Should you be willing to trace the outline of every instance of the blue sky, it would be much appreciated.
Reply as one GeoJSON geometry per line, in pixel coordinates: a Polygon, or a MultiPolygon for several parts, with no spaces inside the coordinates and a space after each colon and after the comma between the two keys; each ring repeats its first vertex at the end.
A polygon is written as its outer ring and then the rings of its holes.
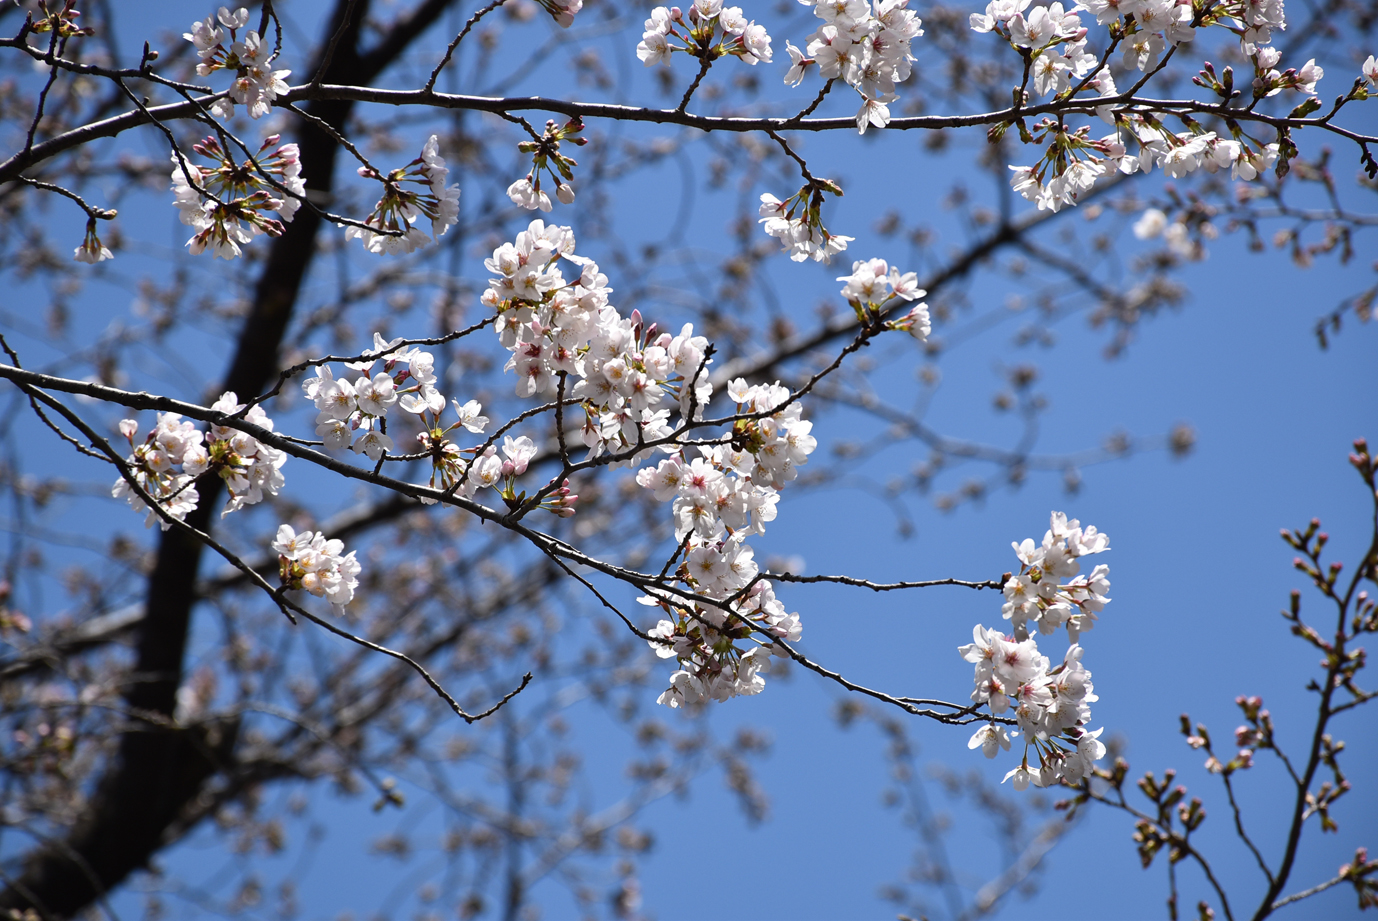
{"type": "MultiPolygon", "coordinates": [[[[1090,330],[1079,313],[1058,324],[1050,347],[1015,347],[1019,316],[940,359],[943,381],[927,420],[944,434],[1008,444],[1012,428],[990,405],[1003,365],[1032,360],[1051,405],[1043,422],[1045,448],[1081,450],[1117,431],[1149,436],[1188,421],[1199,438],[1188,458],[1152,451],[1084,470],[1080,492],[1067,496],[1059,475],[1041,474],[946,514],[913,495],[904,498],[916,532],[903,538],[882,498],[848,484],[786,496],[756,555],[801,555],[811,573],[847,573],[881,581],[946,577],[988,579],[1017,566],[1009,542],[1041,536],[1054,509],[1109,533],[1113,602],[1083,644],[1096,684],[1095,724],[1122,738],[1135,773],[1172,766],[1211,812],[1200,838],[1242,906],[1261,888],[1248,856],[1230,831],[1222,789],[1177,732],[1178,713],[1208,723],[1225,751],[1238,719],[1234,696],[1260,693],[1293,752],[1309,733],[1306,681],[1316,671],[1313,652],[1288,635],[1279,613],[1291,588],[1305,586],[1277,532],[1320,516],[1337,556],[1352,563],[1364,537],[1369,505],[1344,456],[1355,436],[1378,442],[1372,328],[1351,321],[1323,352],[1311,333],[1317,317],[1372,281],[1373,244],[1361,235],[1354,264],[1299,270],[1280,253],[1248,254],[1237,237],[1214,241],[1209,258],[1181,274],[1191,293],[1181,308],[1145,322],[1125,355],[1104,359],[1105,331],[1090,330]]],[[[773,808],[768,822],[748,826],[713,773],[699,779],[688,798],[657,801],[641,817],[658,841],[640,869],[646,912],[660,919],[889,917],[877,888],[901,877],[916,839],[880,801],[886,781],[881,738],[868,724],[841,731],[830,717],[840,689],[797,670],[789,681],[771,680],[764,695],[718,706],[712,718],[724,737],[738,724],[759,727],[773,739],[773,750],[757,767],[773,808]]],[[[975,624],[999,621],[999,597],[949,588],[879,595],[834,587],[789,586],[781,594],[805,621],[804,652],[864,684],[907,695],[963,699],[972,669],[955,654],[975,624]]],[[[829,227],[858,237],[848,256],[882,256],[907,269],[908,245],[874,234],[870,225],[901,193],[908,212],[934,222],[941,252],[963,232],[936,204],[956,176],[986,194],[969,162],[984,140],[973,133],[946,155],[920,160],[919,138],[892,135],[858,146],[851,137],[808,141],[802,148],[817,173],[842,180],[848,197],[829,206],[829,227]]],[[[1165,869],[1139,870],[1127,818],[1096,808],[1049,857],[1040,894],[1004,917],[1161,917],[1165,869]]],[[[369,803],[317,792],[313,803],[328,832],[315,859],[296,878],[307,917],[368,916],[410,886],[405,871],[368,853],[367,842],[400,822],[440,836],[434,809],[419,796],[404,815],[369,813],[369,803]]],[[[1323,838],[1312,825],[1289,892],[1328,878],[1378,822],[1378,793],[1360,782],[1337,810],[1340,832],[1323,838]]],[[[1277,764],[1263,757],[1238,783],[1248,822],[1270,857],[1280,849],[1277,799],[1286,793],[1277,764]]],[[[626,744],[619,731],[589,707],[577,710],[594,800],[616,793],[626,744]]],[[[1016,759],[1008,754],[991,763],[966,749],[967,731],[910,721],[923,760],[998,780],[1016,759]]],[[[933,803],[953,816],[952,860],[963,880],[989,877],[997,868],[984,827],[929,783],[933,803]]],[[[834,296],[847,262],[824,268],[775,260],[768,269],[786,304],[798,305],[803,326],[814,303],[834,296]]],[[[1378,751],[1372,718],[1362,713],[1338,724],[1352,778],[1362,782],[1378,751]]],[[[710,243],[723,234],[736,193],[699,194],[685,238],[710,243]]],[[[167,854],[167,864],[194,880],[213,875],[226,858],[195,839],[167,854]]],[[[869,458],[856,473],[882,482],[925,456],[907,441],[869,458]]],[[[875,429],[852,415],[825,412],[814,429],[824,446],[875,429]]],[[[902,403],[920,355],[896,353],[877,378],[902,403]]],[[[1296,917],[1355,915],[1352,891],[1338,889],[1296,911],[1296,917]]],[[[571,917],[574,907],[558,884],[547,882],[534,892],[547,917],[571,917]]],[[[976,311],[1002,308],[1010,285],[983,280],[969,290],[976,311]]],[[[679,161],[619,187],[632,203],[642,182],[679,190],[679,161]]],[[[628,209],[616,219],[624,238],[656,227],[662,211],[628,209]]],[[[83,316],[123,323],[123,309],[86,301],[83,316]]],[[[1193,870],[1184,870],[1184,908],[1206,894],[1193,870]]],[[[617,55],[631,54],[626,35],[607,40],[617,55]]],[[[748,192],[786,194],[798,186],[763,185],[748,192]]],[[[579,228],[578,207],[553,215],[579,228]]],[[[175,249],[184,230],[164,213],[175,249]]],[[[701,181],[705,163],[692,159],[686,168],[701,181]]],[[[136,900],[126,895],[116,905],[132,914],[136,900]]],[[[1304,589],[1304,611],[1320,607],[1304,589]]],[[[188,23],[205,12],[189,3],[188,23]]]]}

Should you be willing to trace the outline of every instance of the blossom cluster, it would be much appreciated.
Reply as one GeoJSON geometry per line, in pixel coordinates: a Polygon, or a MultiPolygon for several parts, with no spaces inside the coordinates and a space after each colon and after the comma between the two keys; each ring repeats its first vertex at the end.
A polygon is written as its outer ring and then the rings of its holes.
{"type": "MultiPolygon", "coordinates": [[[[1041,545],[1030,539],[1012,545],[1022,566],[1005,581],[1003,615],[1013,625],[1010,636],[980,625],[974,627],[972,643],[958,649],[963,658],[976,666],[971,699],[976,706],[987,706],[993,717],[1014,708],[1014,719],[1026,739],[1022,763],[1006,775],[1020,791],[1032,782],[1035,786],[1080,782],[1106,752],[1098,730],[1089,731],[1090,703],[1096,700],[1090,674],[1081,663],[1080,634],[1090,629],[1108,600],[1108,566],[1098,565],[1089,576],[1080,574],[1079,558],[1109,550],[1109,538],[1092,526],[1082,527],[1078,521],[1055,511],[1041,545]],[[1065,625],[1071,642],[1061,664],[1053,667],[1049,658],[1041,654],[1028,626],[1032,621],[1045,636],[1065,625]],[[1029,765],[1029,748],[1035,751],[1037,767],[1029,765]]],[[[1010,748],[1010,739],[1019,736],[993,720],[973,734],[968,747],[980,747],[989,759],[1010,748]]]]}
{"type": "Polygon", "coordinates": [[[353,224],[345,229],[346,239],[359,238],[369,253],[402,254],[409,253],[424,246],[430,238],[415,223],[422,215],[430,220],[432,237],[437,240],[458,220],[460,190],[457,185],[445,185],[449,170],[443,157],[439,154],[438,137],[432,134],[424,144],[420,156],[405,167],[394,170],[385,176],[367,165],[357,169],[360,176],[381,181],[385,191],[362,227],[353,224]],[[419,191],[409,186],[420,186],[419,191]]]}
{"type": "Polygon", "coordinates": [[[1026,741],[1021,764],[1005,775],[1019,791],[1031,784],[1044,788],[1064,781],[1074,785],[1082,780],[1105,753],[1105,745],[1098,740],[1104,729],[1089,731],[1090,703],[1097,700],[1089,671],[1082,666],[1083,647],[1073,643],[1058,666],[1052,668],[1049,657],[1040,654],[1035,639],[1018,640],[977,624],[973,631],[973,642],[958,649],[965,660],[974,663],[976,688],[971,698],[978,704],[987,704],[992,714],[1002,714],[1012,707],[1020,732],[1010,732],[994,720],[978,729],[969,740],[968,748],[981,747],[986,757],[993,758],[1022,732],[1026,741]],[[1038,766],[1030,765],[1029,748],[1034,749],[1038,766]]]}
{"type": "Polygon", "coordinates": [[[343,542],[338,539],[327,539],[323,533],[308,531],[296,532],[291,526],[284,524],[279,527],[271,547],[279,554],[279,569],[282,588],[304,590],[318,597],[323,597],[342,615],[345,607],[353,598],[361,568],[357,560],[355,550],[343,555],[343,542]]]}
{"type": "Polygon", "coordinates": [[[1170,177],[1181,178],[1199,169],[1212,173],[1228,168],[1233,178],[1251,180],[1270,167],[1279,156],[1279,144],[1252,142],[1240,132],[1238,139],[1226,139],[1193,125],[1193,130],[1173,134],[1150,116],[1120,116],[1116,120],[1117,131],[1103,138],[1092,139],[1087,125],[1073,130],[1050,118],[1034,126],[1033,138],[1048,141],[1048,148],[1040,162],[1032,166],[1011,166],[1011,187],[1025,198],[1036,203],[1040,210],[1058,211],[1091,189],[1100,177],[1117,171],[1121,173],[1149,172],[1157,165],[1170,177]]]}
{"type": "Polygon", "coordinates": [[[526,397],[559,394],[562,379],[575,381],[563,395],[579,402],[584,417],[579,435],[592,456],[622,451],[669,436],[671,407],[676,406],[683,418],[700,417],[713,392],[706,371],[707,340],[686,324],[678,335],[659,332],[636,312],[625,318],[607,300],[612,290],[594,260],[574,254],[575,238],[572,229],[535,220],[510,243],[501,244],[484,264],[493,275],[481,301],[497,313],[495,328],[503,346],[512,353],[504,369],[516,372],[516,395],[526,397]],[[566,280],[563,270],[565,262],[579,271],[573,280],[566,280]]]}
{"type": "Polygon", "coordinates": [[[1011,575],[1003,587],[1005,599],[1001,615],[1011,622],[1015,636],[1022,639],[1029,635],[1028,622],[1033,621],[1041,634],[1051,634],[1064,625],[1072,643],[1078,642],[1080,633],[1091,630],[1098,614],[1109,600],[1105,593],[1109,591],[1108,565],[1098,564],[1089,575],[1080,574],[1079,558],[1109,550],[1109,538],[1092,526],[1082,528],[1076,519],[1068,520],[1063,513],[1053,512],[1049,529],[1039,545],[1030,538],[1012,545],[1021,564],[1019,571],[1011,575]]]}
{"type": "MultiPolygon", "coordinates": [[[[423,427],[416,440],[432,462],[430,485],[471,499],[480,488],[496,488],[510,504],[519,504],[525,495],[517,496],[514,485],[538,453],[535,443],[527,436],[505,436],[500,450],[492,444],[464,449],[449,439],[450,433],[460,429],[480,435],[490,423],[478,401],[450,401],[457,420],[446,426],[442,420],[447,401],[438,390],[433,354],[396,339],[388,342],[375,332],[373,349],[364,352],[361,360],[344,364],[359,375],[352,380],[337,377],[327,364],[321,364],[315,377],[303,381],[303,388],[318,410],[316,433],[328,450],[348,447],[380,464],[396,444],[387,431],[387,413],[394,405],[418,417],[423,427]],[[383,363],[381,370],[373,370],[380,359],[383,363]]],[[[573,516],[578,499],[566,482],[543,497],[539,506],[561,517],[573,516]]],[[[421,502],[432,505],[436,499],[422,496],[421,502]]]]}
{"type": "Polygon", "coordinates": [[[213,136],[193,146],[195,152],[215,162],[211,167],[194,165],[179,151],[172,152],[172,189],[181,222],[196,231],[186,244],[192,254],[201,254],[208,246],[216,257],[231,259],[242,254],[241,246],[259,235],[280,236],[285,222],[291,222],[305,193],[298,146],[292,143],[278,145],[279,135],[266,138],[253,158],[237,163],[213,136]],[[268,216],[275,211],[280,220],[268,216]],[[279,186],[290,194],[282,195],[279,186]]]}
{"type": "MultiPolygon", "coordinates": [[[[281,469],[289,456],[284,452],[263,444],[243,431],[227,426],[211,425],[204,440],[207,456],[205,465],[183,466],[184,472],[196,476],[207,470],[213,470],[224,480],[230,499],[222,513],[222,517],[232,511],[261,502],[265,494],[275,496],[285,484],[281,469]]],[[[210,407],[212,411],[233,415],[243,412],[246,405],[238,403],[235,392],[227,391],[210,407]]],[[[255,404],[243,414],[244,421],[269,431],[273,430],[274,424],[261,407],[255,404]]]]}
{"type": "Polygon", "coordinates": [[[257,31],[247,30],[240,39],[237,32],[248,23],[249,13],[248,8],[239,8],[232,13],[225,7],[220,7],[217,15],[195,23],[183,37],[194,44],[200,61],[197,66],[197,74],[208,76],[218,70],[228,70],[235,76],[227,97],[216,101],[211,109],[219,118],[233,117],[235,102],[245,105],[251,117],[257,119],[268,113],[275,99],[289,90],[284,78],[291,74],[291,70],[273,70],[272,65],[276,55],[257,31]],[[226,48],[226,29],[230,40],[226,48]]]}
{"type": "MultiPolygon", "coordinates": [[[[969,22],[973,32],[999,34],[1016,49],[1030,56],[1030,72],[1038,94],[1059,93],[1070,88],[1072,79],[1079,80],[1096,68],[1097,58],[1086,51],[1086,31],[1076,13],[1082,5],[1066,11],[1060,2],[1034,8],[1025,15],[1031,0],[991,0],[984,14],[971,14],[969,22]]],[[[1160,7],[1166,10],[1180,9],[1173,0],[1150,0],[1146,3],[1128,0],[1145,14],[1160,7]]],[[[1113,95],[1113,82],[1108,73],[1103,76],[1108,83],[1101,95],[1113,95]]],[[[1105,7],[1109,0],[1092,0],[1085,8],[1105,7]]],[[[1186,16],[1190,20],[1190,8],[1186,6],[1186,16]]]]}
{"type": "Polygon", "coordinates": [[[694,0],[686,16],[679,7],[655,7],[644,25],[643,37],[637,48],[638,58],[648,67],[658,63],[669,64],[673,52],[681,51],[708,62],[723,56],[734,56],[751,65],[772,60],[771,39],[764,27],[746,19],[740,7],[723,7],[723,0],[694,0]],[[672,44],[672,38],[681,44],[672,44]]]}
{"type": "MultiPolygon", "coordinates": [[[[911,302],[926,296],[927,291],[918,287],[916,273],[901,273],[881,259],[854,261],[852,274],[836,278],[847,283],[840,292],[853,308],[860,322],[867,323],[873,317],[883,315],[896,301],[911,302]]],[[[920,301],[899,319],[885,322],[887,328],[906,331],[922,342],[931,332],[931,319],[926,303],[920,301]]]]}
{"type": "Polygon", "coordinates": [[[1222,5],[1222,13],[1236,21],[1235,30],[1240,37],[1242,51],[1250,56],[1255,53],[1259,45],[1268,45],[1272,40],[1272,29],[1285,30],[1286,24],[1283,0],[1227,0],[1222,5]]]}
{"type": "Polygon", "coordinates": [[[784,79],[787,85],[798,85],[809,67],[816,66],[820,76],[826,80],[840,79],[855,89],[863,100],[855,118],[859,132],[864,134],[868,127],[885,127],[891,118],[888,104],[898,99],[895,87],[909,78],[912,68],[911,41],[923,34],[921,18],[907,8],[908,0],[799,0],[802,5],[814,7],[815,15],[824,22],[806,39],[804,51],[787,42],[791,65],[784,79]]]}
{"type": "MultiPolygon", "coordinates": [[[[1313,98],[1324,71],[1311,60],[1301,67],[1279,71],[1280,52],[1266,45],[1275,29],[1286,28],[1282,0],[1217,4],[1198,14],[1191,5],[1169,0],[1092,0],[1067,10],[1058,2],[1029,9],[1031,0],[991,0],[984,12],[969,16],[973,31],[997,34],[1029,59],[1034,88],[1039,94],[1095,92],[1104,99],[1119,94],[1108,68],[1086,51],[1086,33],[1076,12],[1087,11],[1118,34],[1126,65],[1147,72],[1158,65],[1167,49],[1193,40],[1196,27],[1220,24],[1239,34],[1243,52],[1251,58],[1255,101],[1288,89],[1313,98]]],[[[1057,211],[1089,191],[1103,175],[1151,171],[1156,166],[1175,179],[1200,169],[1212,173],[1229,167],[1233,178],[1251,180],[1276,163],[1280,145],[1255,141],[1231,124],[1231,137],[1221,137],[1184,117],[1189,130],[1171,133],[1153,114],[1114,110],[1114,105],[1097,106],[1096,113],[1116,130],[1105,138],[1091,138],[1089,127],[1071,128],[1059,120],[1045,119],[1028,132],[1021,126],[1024,142],[1047,144],[1042,158],[1033,166],[1012,166],[1011,187],[1042,209],[1057,211]]],[[[1233,97],[1233,75],[1228,69],[1222,82],[1208,62],[1195,82],[1227,100],[1233,97]]],[[[993,130],[996,136],[1011,126],[1006,123],[993,130]]]]}
{"type": "MultiPolygon", "coordinates": [[[[356,379],[336,378],[329,365],[321,365],[316,376],[303,381],[303,388],[318,410],[316,433],[327,449],[350,448],[378,463],[396,444],[386,431],[388,412],[394,405],[423,419],[429,432],[437,426],[446,405],[445,397],[438,391],[433,353],[414,347],[403,347],[401,338],[388,342],[375,332],[373,349],[364,353],[361,361],[346,363],[346,367],[358,373],[356,379]],[[381,370],[373,370],[380,359],[383,363],[381,370]]],[[[474,400],[462,405],[456,400],[453,405],[460,420],[451,428],[462,426],[472,432],[481,433],[489,420],[481,415],[482,406],[474,400]]]]}
{"type": "Polygon", "coordinates": [[[845,250],[855,238],[828,232],[821,222],[822,193],[826,191],[840,196],[841,190],[834,184],[826,181],[820,184],[811,184],[803,187],[798,193],[783,201],[768,192],[760,196],[759,220],[766,234],[778,239],[792,261],[801,262],[811,258],[817,262],[829,263],[834,255],[845,250]]]}
{"type": "MultiPolygon", "coordinates": [[[[287,459],[286,453],[263,444],[235,427],[213,425],[204,433],[175,413],[160,413],[154,428],[141,443],[134,442],[139,428],[137,420],[125,418],[119,426],[134,452],[125,460],[137,484],[171,517],[180,521],[199,504],[199,495],[194,485],[196,478],[209,471],[223,478],[229,497],[221,517],[246,506],[260,503],[266,495],[277,495],[285,483],[281,469],[287,459]]],[[[123,498],[138,512],[148,505],[122,476],[111,489],[114,498],[123,498]]],[[[246,409],[233,392],[226,392],[210,408],[230,416],[246,409]]],[[[272,431],[273,423],[260,406],[252,406],[244,416],[244,421],[272,431]]],[[[171,523],[149,508],[145,526],[158,522],[164,531],[171,523]]]]}
{"type": "Polygon", "coordinates": [[[730,444],[699,446],[695,457],[682,450],[637,473],[637,482],[661,501],[671,501],[676,536],[684,556],[675,575],[696,598],[692,600],[667,592],[654,592],[640,599],[670,615],[650,631],[652,649],[662,658],[676,658],[679,666],[658,702],[675,708],[689,702],[760,693],[774,638],[796,641],[803,631],[797,614],[786,612],[768,580],[759,579],[759,568],[746,538],[764,532],[765,524],[775,518],[780,491],[817,447],[799,401],[782,385],[749,385],[741,378],[728,383],[727,394],[737,405],[730,444]],[[763,634],[769,641],[754,640],[753,634],[763,634]]]}
{"type": "MultiPolygon", "coordinates": [[[[185,462],[194,468],[202,467],[206,456],[202,433],[192,422],[184,421],[177,413],[159,413],[155,427],[139,445],[134,442],[139,426],[136,419],[121,420],[119,429],[134,450],[125,461],[138,486],[174,519],[181,521],[199,503],[199,494],[193,484],[195,477],[179,470],[185,462]]],[[[147,510],[145,526],[150,527],[156,522],[166,531],[171,524],[149,506],[124,477],[119,477],[112,488],[112,497],[125,499],[135,511],[147,510]]]]}

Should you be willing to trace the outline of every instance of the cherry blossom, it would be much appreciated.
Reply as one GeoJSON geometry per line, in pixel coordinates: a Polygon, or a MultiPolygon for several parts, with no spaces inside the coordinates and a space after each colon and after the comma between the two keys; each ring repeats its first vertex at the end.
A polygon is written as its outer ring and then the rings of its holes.
{"type": "Polygon", "coordinates": [[[1005,603],[1002,610],[1004,619],[1010,620],[1016,637],[1028,637],[1028,622],[1036,622],[1039,633],[1050,634],[1065,626],[1071,642],[1078,642],[1079,634],[1092,629],[1099,613],[1109,601],[1108,566],[1098,564],[1090,575],[1080,575],[1080,557],[1109,550],[1108,538],[1093,526],[1082,528],[1076,519],[1069,520],[1061,512],[1054,512],[1041,545],[1029,539],[1013,546],[1021,563],[1019,571],[1011,575],[1004,585],[1005,603]]]}
{"type": "MultiPolygon", "coordinates": [[[[186,463],[199,467],[206,450],[202,447],[203,433],[177,413],[159,413],[154,428],[141,443],[134,442],[139,426],[135,419],[125,419],[119,424],[120,432],[129,441],[134,452],[125,460],[135,481],[171,517],[180,521],[199,504],[199,494],[193,484],[195,477],[176,469],[186,463]]],[[[172,525],[148,505],[123,476],[115,481],[111,496],[124,499],[136,511],[148,510],[144,526],[149,527],[156,522],[164,532],[172,525]]]]}
{"type": "Polygon", "coordinates": [[[327,539],[322,532],[303,531],[298,533],[290,525],[284,524],[279,527],[271,547],[279,554],[281,586],[286,589],[300,589],[327,600],[338,614],[343,614],[345,607],[353,598],[361,568],[354,551],[344,554],[342,540],[327,539]]]}
{"type": "Polygon", "coordinates": [[[592,457],[668,436],[671,407],[677,402],[681,416],[701,416],[713,393],[703,361],[708,342],[687,324],[677,336],[644,322],[639,312],[625,318],[608,302],[612,289],[594,261],[575,255],[573,230],[536,220],[511,243],[500,245],[484,264],[494,276],[481,300],[497,313],[496,332],[511,355],[505,369],[515,372],[515,393],[526,398],[557,393],[562,378],[569,383],[565,396],[578,400],[584,417],[579,436],[592,457]],[[565,280],[566,267],[578,270],[574,281],[565,280]]]}
{"type": "MultiPolygon", "coordinates": [[[[853,274],[836,279],[847,283],[841,292],[851,305],[859,320],[866,323],[888,311],[899,302],[910,302],[923,297],[927,292],[917,286],[916,273],[901,274],[897,268],[890,268],[884,259],[872,259],[853,262],[853,274]]],[[[899,319],[886,321],[887,328],[905,330],[922,342],[931,331],[931,321],[926,303],[920,302],[899,319]]]]}
{"type": "Polygon", "coordinates": [[[764,27],[747,19],[740,7],[723,7],[721,2],[696,2],[690,6],[687,16],[678,8],[655,7],[645,21],[642,39],[637,48],[637,55],[644,65],[669,64],[674,52],[684,52],[708,62],[723,56],[734,56],[751,65],[772,60],[771,38],[764,27]]]}
{"type": "MultiPolygon", "coordinates": [[[[266,496],[277,495],[286,483],[281,471],[288,454],[268,446],[233,427],[213,425],[204,433],[175,413],[159,413],[156,425],[141,445],[134,442],[139,425],[133,418],[121,421],[120,432],[129,440],[133,451],[126,461],[138,485],[175,520],[184,520],[186,514],[198,506],[199,494],[193,484],[197,477],[209,472],[222,478],[230,495],[221,517],[248,505],[257,504],[266,496]]],[[[148,506],[122,476],[112,487],[112,496],[125,499],[137,511],[148,506]]],[[[233,392],[227,392],[210,407],[212,411],[234,415],[246,409],[233,392]]],[[[243,416],[244,421],[271,431],[274,423],[259,406],[252,406],[243,416]]],[[[157,521],[164,531],[172,525],[150,508],[146,521],[146,527],[157,521]]]]}
{"type": "Polygon", "coordinates": [[[248,23],[249,10],[241,8],[232,13],[225,7],[221,7],[217,15],[195,23],[183,37],[194,45],[200,61],[197,66],[197,74],[206,77],[218,70],[228,70],[235,76],[229,90],[229,98],[217,100],[211,110],[219,117],[227,119],[233,116],[235,102],[245,105],[251,117],[257,119],[268,113],[277,97],[289,91],[286,79],[291,74],[290,70],[273,70],[272,65],[275,55],[259,33],[252,30],[246,31],[241,39],[237,32],[248,23]],[[224,29],[229,31],[230,43],[226,49],[224,29]]]}
{"type": "Polygon", "coordinates": [[[1042,788],[1061,782],[1078,783],[1105,754],[1105,746],[1098,740],[1103,730],[1089,731],[1090,704],[1097,700],[1089,671],[1082,666],[1083,648],[1073,643],[1058,666],[1052,667],[1049,658],[1041,654],[1034,638],[1017,639],[979,625],[973,629],[973,642],[957,650],[967,662],[975,664],[973,704],[988,707],[993,717],[1011,711],[1020,732],[1008,733],[1003,725],[994,721],[977,730],[967,744],[970,749],[981,747],[986,757],[993,758],[1010,747],[1010,739],[1022,735],[1025,741],[1021,763],[1004,776],[1020,791],[1031,783],[1042,788]],[[1029,758],[1031,750],[1038,764],[1032,768],[1029,758]]]}
{"type": "Polygon", "coordinates": [[[841,195],[840,190],[835,184],[825,181],[819,185],[809,184],[788,199],[782,201],[768,192],[760,196],[759,220],[766,234],[779,240],[792,261],[800,262],[810,259],[819,262],[829,263],[834,255],[845,250],[854,237],[830,233],[822,224],[820,215],[823,191],[841,195]]]}
{"type": "Polygon", "coordinates": [[[820,78],[828,80],[840,79],[851,87],[863,98],[855,119],[860,134],[870,127],[884,128],[890,121],[889,104],[899,99],[894,87],[909,78],[915,58],[911,52],[912,39],[923,35],[920,17],[906,8],[909,0],[876,0],[874,6],[862,0],[800,0],[806,5],[812,5],[816,16],[824,22],[806,40],[803,52],[787,42],[791,63],[784,79],[787,85],[799,85],[809,65],[817,65],[820,78]]]}
{"type": "Polygon", "coordinates": [[[210,248],[214,256],[229,259],[239,256],[243,246],[259,235],[281,236],[284,222],[291,222],[305,194],[305,183],[302,177],[299,149],[296,144],[279,144],[279,135],[273,135],[265,139],[253,159],[236,163],[214,137],[208,137],[193,147],[195,152],[217,163],[214,167],[196,166],[177,150],[172,153],[172,189],[181,222],[197,231],[186,244],[194,255],[210,248]],[[276,212],[280,219],[268,217],[269,212],[276,212]]]}
{"type": "Polygon", "coordinates": [[[88,222],[83,242],[74,250],[74,260],[85,263],[93,264],[113,258],[113,254],[102,242],[97,234],[95,218],[90,218],[88,222]]]}
{"type": "Polygon", "coordinates": [[[651,632],[653,649],[663,658],[676,657],[680,667],[658,702],[675,708],[689,702],[760,693],[764,686],[764,673],[774,639],[797,640],[803,631],[797,614],[787,613],[774,594],[771,581],[758,578],[760,571],[746,538],[763,532],[766,524],[775,519],[779,490],[794,478],[817,445],[810,422],[802,418],[802,406],[782,385],[750,385],[741,378],[730,381],[726,393],[737,405],[730,444],[684,449],[637,473],[636,481],[659,501],[670,501],[676,536],[685,553],[675,575],[701,602],[666,593],[652,593],[641,602],[659,606],[668,616],[651,632]]]}
{"type": "Polygon", "coordinates": [[[583,0],[537,0],[538,4],[548,12],[559,26],[566,29],[571,25],[575,16],[582,10],[583,0]]]}
{"type": "Polygon", "coordinates": [[[405,167],[391,171],[385,176],[367,166],[357,169],[360,176],[377,180],[383,184],[385,191],[362,226],[349,225],[345,232],[346,239],[360,239],[368,253],[405,254],[425,246],[431,239],[437,240],[458,220],[460,188],[456,185],[445,185],[449,170],[444,159],[439,153],[438,137],[432,134],[424,145],[420,156],[405,167]],[[431,237],[415,225],[419,217],[427,217],[431,223],[431,237]]]}
{"type": "MultiPolygon", "coordinates": [[[[281,469],[289,457],[285,452],[263,444],[240,430],[229,426],[211,425],[206,433],[204,451],[193,461],[189,454],[183,465],[184,472],[194,477],[208,471],[216,473],[224,481],[230,498],[222,512],[222,517],[245,506],[259,503],[267,496],[276,496],[285,484],[281,469]]],[[[210,408],[214,411],[236,416],[245,410],[245,404],[240,404],[235,393],[227,391],[210,408]]],[[[269,431],[275,426],[260,405],[253,405],[242,415],[243,420],[269,431]]]]}

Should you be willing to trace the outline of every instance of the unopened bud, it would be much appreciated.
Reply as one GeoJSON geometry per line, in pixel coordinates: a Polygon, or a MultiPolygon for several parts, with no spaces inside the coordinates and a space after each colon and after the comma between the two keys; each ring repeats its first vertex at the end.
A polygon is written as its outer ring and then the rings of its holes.
{"type": "Polygon", "coordinates": [[[556,195],[560,202],[564,204],[571,204],[575,198],[575,192],[569,183],[561,183],[557,188],[556,195]]]}

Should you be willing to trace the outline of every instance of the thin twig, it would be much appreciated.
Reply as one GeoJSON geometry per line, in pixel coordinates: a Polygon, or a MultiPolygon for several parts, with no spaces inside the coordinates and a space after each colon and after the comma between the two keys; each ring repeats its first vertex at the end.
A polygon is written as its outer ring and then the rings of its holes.
{"type": "Polygon", "coordinates": [[[493,0],[488,5],[475,12],[448,46],[440,61],[431,73],[422,91],[428,93],[433,91],[438,78],[442,71],[448,64],[459,45],[476,23],[489,13],[501,6],[507,0],[493,0]]]}

